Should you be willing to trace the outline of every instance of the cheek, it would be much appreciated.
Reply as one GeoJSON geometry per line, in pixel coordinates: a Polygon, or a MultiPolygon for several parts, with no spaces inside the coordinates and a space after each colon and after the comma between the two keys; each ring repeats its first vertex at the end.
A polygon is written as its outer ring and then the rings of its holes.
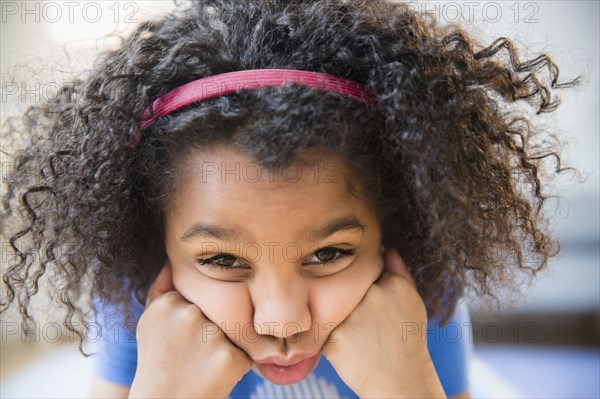
{"type": "Polygon", "coordinates": [[[173,270],[173,281],[176,288],[185,299],[199,307],[208,319],[220,327],[225,330],[233,330],[236,325],[243,325],[252,321],[252,306],[250,297],[247,287],[245,283],[237,283],[218,281],[205,276],[195,269],[191,268],[186,270],[173,270]]]}
{"type": "Polygon", "coordinates": [[[369,288],[380,275],[383,269],[383,259],[379,256],[373,256],[358,260],[345,270],[329,277],[315,280],[313,286],[311,296],[313,300],[313,321],[325,325],[333,323],[337,325],[343,321],[356,307],[360,302],[369,288]]]}

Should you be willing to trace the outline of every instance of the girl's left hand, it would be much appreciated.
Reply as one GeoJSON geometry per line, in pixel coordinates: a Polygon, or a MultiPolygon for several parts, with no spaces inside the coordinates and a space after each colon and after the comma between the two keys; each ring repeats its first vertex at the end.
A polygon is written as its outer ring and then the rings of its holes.
{"type": "Polygon", "coordinates": [[[427,314],[425,305],[417,291],[415,282],[401,257],[395,249],[387,249],[384,258],[384,269],[380,277],[368,290],[360,303],[344,321],[335,328],[323,347],[322,352],[331,363],[345,383],[361,398],[375,397],[380,398],[446,398],[445,394],[430,356],[426,342],[427,314]]]}

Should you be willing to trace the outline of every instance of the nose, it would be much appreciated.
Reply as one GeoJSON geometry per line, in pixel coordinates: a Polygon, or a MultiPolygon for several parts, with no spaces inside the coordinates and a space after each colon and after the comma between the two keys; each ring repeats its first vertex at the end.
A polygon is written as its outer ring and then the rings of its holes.
{"type": "Polygon", "coordinates": [[[289,338],[297,334],[310,329],[312,321],[309,299],[310,296],[306,282],[300,275],[292,273],[280,273],[276,275],[269,275],[256,280],[251,293],[254,309],[253,321],[256,332],[262,335],[269,335],[280,338],[289,338]]]}

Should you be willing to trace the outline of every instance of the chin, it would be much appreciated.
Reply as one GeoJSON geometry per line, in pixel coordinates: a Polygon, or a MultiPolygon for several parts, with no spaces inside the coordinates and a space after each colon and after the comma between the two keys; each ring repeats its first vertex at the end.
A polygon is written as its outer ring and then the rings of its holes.
{"type": "Polygon", "coordinates": [[[298,363],[286,367],[271,363],[262,363],[258,364],[255,362],[252,367],[252,370],[256,372],[258,375],[276,385],[288,385],[297,383],[305,379],[316,367],[320,359],[321,354],[320,353],[312,357],[305,359],[298,363]]]}

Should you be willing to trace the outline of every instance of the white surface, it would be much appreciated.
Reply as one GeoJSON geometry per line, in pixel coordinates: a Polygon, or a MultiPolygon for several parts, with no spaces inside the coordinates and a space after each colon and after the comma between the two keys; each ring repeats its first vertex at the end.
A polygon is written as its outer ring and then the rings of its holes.
{"type": "Polygon", "coordinates": [[[9,375],[2,380],[0,386],[0,398],[82,398],[89,397],[89,388],[92,376],[92,366],[91,361],[80,354],[76,346],[67,345],[59,348],[45,355],[38,360],[9,375]]]}
{"type": "Polygon", "coordinates": [[[600,348],[551,347],[529,344],[530,345],[508,346],[480,345],[476,347],[477,357],[482,364],[493,364],[493,368],[497,371],[498,377],[510,381],[515,386],[521,388],[527,398],[557,399],[572,398],[600,398],[600,348]]]}
{"type": "Polygon", "coordinates": [[[494,368],[487,364],[476,356],[472,356],[469,368],[469,378],[470,394],[473,399],[504,398],[508,399],[517,398],[526,398],[525,394],[512,385],[511,382],[496,372],[494,368]]]}
{"type": "Polygon", "coordinates": [[[526,301],[523,305],[523,309],[530,312],[587,312],[592,311],[596,312],[600,311],[600,262],[597,248],[596,251],[582,251],[568,250],[555,261],[551,261],[549,268],[527,292],[526,301]]]}

